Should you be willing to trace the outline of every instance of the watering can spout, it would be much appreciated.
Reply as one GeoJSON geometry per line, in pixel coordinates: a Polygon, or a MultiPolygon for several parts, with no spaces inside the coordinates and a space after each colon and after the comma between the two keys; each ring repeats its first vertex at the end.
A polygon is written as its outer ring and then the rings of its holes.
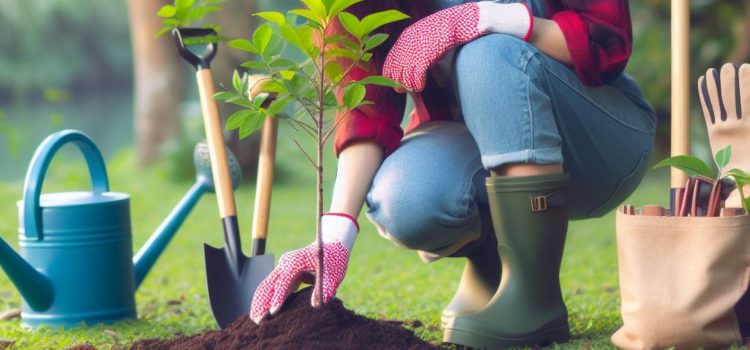
{"type": "MultiPolygon", "coordinates": [[[[197,144],[194,150],[193,159],[196,172],[196,180],[194,184],[172,211],[133,258],[135,281],[135,288],[138,289],[144,279],[168,244],[203,194],[214,190],[211,172],[210,154],[206,143],[202,142],[197,144]]],[[[233,189],[236,190],[241,182],[242,174],[239,163],[227,148],[228,159],[230,167],[230,173],[233,189]]]]}
{"type": "Polygon", "coordinates": [[[4,240],[0,239],[0,265],[19,291],[28,305],[35,311],[44,311],[50,308],[54,300],[54,289],[50,280],[27,262],[8,245],[4,240]]]}
{"type": "Polygon", "coordinates": [[[192,209],[209,186],[209,180],[199,179],[152,235],[149,239],[133,258],[135,281],[135,288],[138,288],[159,257],[175,234],[192,209]]]}

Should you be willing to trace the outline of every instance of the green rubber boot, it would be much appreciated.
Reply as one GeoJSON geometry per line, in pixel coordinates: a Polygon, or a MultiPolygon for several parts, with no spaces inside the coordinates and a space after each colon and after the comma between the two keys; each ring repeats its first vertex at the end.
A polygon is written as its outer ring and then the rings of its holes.
{"type": "Polygon", "coordinates": [[[466,257],[466,262],[457,291],[451,301],[443,310],[441,319],[444,327],[453,318],[460,314],[476,312],[485,307],[495,293],[500,282],[501,265],[497,250],[497,242],[487,206],[479,206],[481,222],[481,234],[478,239],[470,243],[455,253],[450,257],[466,257]]]}
{"type": "Polygon", "coordinates": [[[489,177],[487,183],[491,212],[498,243],[498,252],[502,259],[502,279],[496,292],[485,308],[475,313],[457,315],[444,325],[444,342],[484,349],[500,349],[515,346],[544,346],[552,343],[567,341],[570,337],[567,313],[562,297],[559,281],[559,272],[566,235],[568,218],[567,190],[568,178],[565,174],[520,177],[489,177]]]}

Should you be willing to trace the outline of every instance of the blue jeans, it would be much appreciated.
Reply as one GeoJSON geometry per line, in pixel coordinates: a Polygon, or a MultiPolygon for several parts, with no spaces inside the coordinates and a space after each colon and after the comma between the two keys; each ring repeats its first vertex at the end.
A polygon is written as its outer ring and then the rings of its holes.
{"type": "Polygon", "coordinates": [[[367,198],[368,216],[384,236],[407,248],[444,255],[450,254],[464,243],[478,237],[480,228],[479,207],[488,205],[484,183],[489,169],[512,163],[561,164],[570,177],[570,212],[573,219],[597,217],[607,213],[629,196],[641,181],[649,163],[656,123],[655,113],[642,96],[635,82],[625,74],[608,85],[596,88],[585,87],[570,68],[549,57],[528,43],[509,35],[491,34],[479,38],[456,50],[453,60],[451,79],[462,117],[460,122],[428,122],[407,135],[399,148],[384,161],[375,177],[367,198]]]}

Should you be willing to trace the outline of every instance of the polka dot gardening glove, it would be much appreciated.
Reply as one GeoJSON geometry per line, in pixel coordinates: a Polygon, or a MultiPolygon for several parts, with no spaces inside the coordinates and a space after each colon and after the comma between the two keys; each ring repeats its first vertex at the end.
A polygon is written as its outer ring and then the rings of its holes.
{"type": "Polygon", "coordinates": [[[392,48],[384,62],[383,75],[402,84],[409,91],[420,91],[424,89],[427,70],[455,46],[471,41],[480,36],[489,33],[502,33],[516,36],[528,41],[533,27],[533,17],[528,7],[523,3],[502,4],[486,1],[463,4],[439,11],[418,21],[405,29],[392,48]]]}
{"type": "MultiPolygon", "coordinates": [[[[296,291],[301,283],[313,284],[317,258],[317,245],[313,243],[305,247],[282,255],[276,267],[271,273],[260,285],[254,295],[250,312],[250,317],[255,323],[259,323],[267,314],[275,314],[279,309],[288,295],[296,291]]],[[[328,213],[323,215],[321,223],[322,227],[324,260],[324,277],[323,281],[324,304],[333,298],[345,275],[351,251],[359,229],[356,221],[346,214],[328,213]]],[[[314,290],[311,302],[313,306],[321,305],[318,299],[318,291],[314,290]]]]}

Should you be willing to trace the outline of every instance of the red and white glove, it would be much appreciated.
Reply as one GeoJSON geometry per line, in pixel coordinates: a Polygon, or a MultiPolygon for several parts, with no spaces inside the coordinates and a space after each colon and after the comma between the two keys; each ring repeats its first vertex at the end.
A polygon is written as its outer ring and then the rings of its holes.
{"type": "MultiPolygon", "coordinates": [[[[305,247],[282,255],[277,266],[272,272],[260,285],[254,295],[250,312],[250,317],[255,323],[259,323],[268,313],[273,314],[277,312],[288,295],[296,291],[302,282],[313,284],[317,258],[317,245],[313,243],[305,247]]],[[[324,278],[322,282],[325,303],[333,298],[345,275],[351,251],[359,229],[358,225],[355,219],[348,215],[335,213],[328,213],[323,215],[321,223],[322,227],[324,262],[324,278]]],[[[312,295],[311,305],[316,306],[321,304],[318,299],[318,292],[316,289],[312,295]]]]}
{"type": "Polygon", "coordinates": [[[529,8],[523,3],[502,4],[489,1],[482,1],[463,4],[439,11],[416,22],[404,30],[388,54],[383,67],[383,75],[402,84],[408,90],[417,92],[424,89],[427,70],[455,46],[471,41],[482,35],[490,33],[502,33],[516,36],[528,42],[533,28],[533,16],[529,8]]]}

